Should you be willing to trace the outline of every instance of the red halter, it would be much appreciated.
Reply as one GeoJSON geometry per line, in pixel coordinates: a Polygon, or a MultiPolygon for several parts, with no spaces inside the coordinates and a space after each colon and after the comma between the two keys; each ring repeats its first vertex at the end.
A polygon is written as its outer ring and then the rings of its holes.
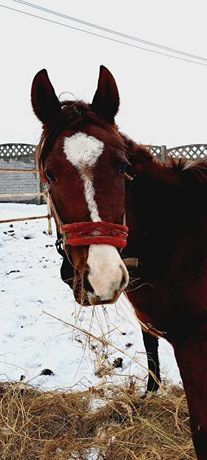
{"type": "Polygon", "coordinates": [[[48,192],[48,197],[51,208],[52,214],[55,220],[58,231],[62,234],[63,241],[63,245],[80,246],[84,245],[88,246],[92,244],[108,244],[120,249],[125,247],[127,243],[128,227],[125,225],[116,224],[105,221],[91,222],[81,222],[69,224],[64,224],[62,223],[56,208],[49,193],[48,192]]]}
{"type": "Polygon", "coordinates": [[[116,224],[105,221],[100,221],[96,222],[84,222],[69,224],[62,224],[60,228],[60,232],[66,235],[65,243],[72,246],[78,246],[96,244],[107,244],[112,245],[118,248],[124,248],[127,243],[128,227],[124,225],[116,224]]]}

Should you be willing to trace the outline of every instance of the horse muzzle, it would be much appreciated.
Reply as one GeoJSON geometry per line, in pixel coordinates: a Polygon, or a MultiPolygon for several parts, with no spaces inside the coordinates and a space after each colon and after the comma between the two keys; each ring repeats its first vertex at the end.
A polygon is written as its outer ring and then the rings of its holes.
{"type": "Polygon", "coordinates": [[[105,303],[114,303],[118,298],[121,293],[127,286],[129,279],[127,270],[117,250],[114,246],[103,244],[105,245],[92,245],[89,247],[87,263],[88,271],[88,277],[87,279],[89,288],[87,291],[87,296],[91,304],[94,305],[105,303]]]}
{"type": "Polygon", "coordinates": [[[128,229],[126,226],[101,221],[99,222],[83,222],[71,224],[65,224],[61,226],[61,231],[64,236],[64,246],[66,251],[69,245],[73,262],[74,270],[73,290],[76,301],[82,305],[90,304],[95,305],[106,303],[115,303],[121,293],[127,286],[129,279],[128,273],[126,267],[121,258],[117,248],[122,249],[126,244],[128,229]]]}

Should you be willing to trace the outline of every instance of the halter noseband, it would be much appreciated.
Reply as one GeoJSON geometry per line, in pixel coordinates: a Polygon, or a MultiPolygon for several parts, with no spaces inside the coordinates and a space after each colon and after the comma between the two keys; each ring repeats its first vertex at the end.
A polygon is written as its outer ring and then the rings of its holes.
{"type": "Polygon", "coordinates": [[[63,243],[63,247],[70,246],[88,246],[92,244],[108,244],[114,246],[119,249],[121,249],[125,247],[127,243],[128,229],[127,225],[116,224],[109,222],[105,221],[91,222],[81,222],[69,224],[64,224],[62,223],[56,208],[49,193],[48,192],[48,196],[51,208],[52,214],[55,220],[58,231],[62,236],[63,243]]]}
{"type": "Polygon", "coordinates": [[[120,249],[125,247],[127,242],[128,227],[124,225],[116,224],[105,221],[99,221],[97,222],[84,222],[69,224],[64,224],[60,226],[60,231],[65,237],[65,243],[72,246],[78,246],[96,244],[108,244],[120,249]]]}

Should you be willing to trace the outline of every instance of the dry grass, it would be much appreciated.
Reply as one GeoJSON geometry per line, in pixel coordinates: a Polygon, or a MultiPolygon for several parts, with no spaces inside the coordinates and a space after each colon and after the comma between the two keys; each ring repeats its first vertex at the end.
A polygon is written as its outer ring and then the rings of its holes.
{"type": "Polygon", "coordinates": [[[165,393],[159,396],[142,398],[137,387],[132,383],[124,388],[117,387],[93,388],[83,392],[63,392],[57,391],[43,392],[22,384],[1,383],[0,388],[0,460],[86,460],[89,450],[95,448],[99,454],[96,458],[102,460],[195,460],[190,434],[188,412],[183,390],[177,387],[169,387],[165,393]]]}

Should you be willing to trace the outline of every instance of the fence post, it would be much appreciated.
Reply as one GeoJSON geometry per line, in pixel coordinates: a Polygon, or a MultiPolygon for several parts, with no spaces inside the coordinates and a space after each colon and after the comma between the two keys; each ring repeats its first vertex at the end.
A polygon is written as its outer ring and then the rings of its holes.
{"type": "Polygon", "coordinates": [[[160,150],[161,154],[161,160],[164,161],[167,159],[167,152],[166,145],[161,145],[161,152],[160,150]]]}

